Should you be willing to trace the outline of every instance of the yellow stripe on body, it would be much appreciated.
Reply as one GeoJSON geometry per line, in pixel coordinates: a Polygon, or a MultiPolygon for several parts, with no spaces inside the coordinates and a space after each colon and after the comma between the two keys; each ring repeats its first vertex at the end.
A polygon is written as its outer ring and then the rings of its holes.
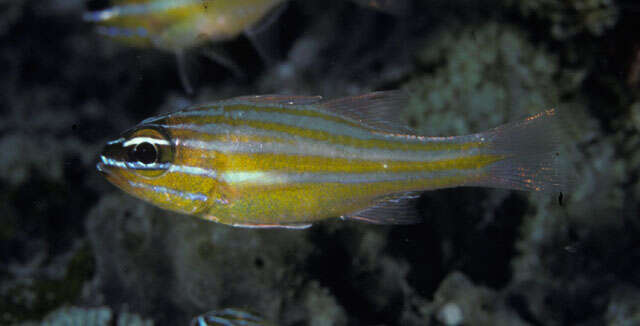
{"type": "Polygon", "coordinates": [[[485,173],[479,173],[473,176],[450,176],[438,178],[361,184],[321,183],[236,187],[237,195],[236,199],[227,206],[212,206],[208,211],[204,211],[200,214],[203,218],[230,224],[237,223],[259,223],[272,224],[302,222],[311,222],[327,218],[347,215],[368,207],[378,199],[391,194],[412,191],[433,189],[458,186],[473,182],[485,177],[485,173]]]}
{"type": "Polygon", "coordinates": [[[225,171],[253,171],[268,172],[272,171],[293,172],[330,172],[353,173],[365,173],[376,172],[383,173],[406,172],[432,172],[448,170],[465,170],[482,168],[490,164],[504,159],[505,155],[492,155],[486,154],[427,162],[377,161],[355,160],[314,156],[307,156],[259,153],[261,154],[225,154],[225,171]]]}
{"type": "MultiPolygon", "coordinates": [[[[222,173],[229,171],[251,171],[266,172],[273,171],[296,172],[331,172],[354,173],[366,173],[375,172],[386,173],[420,171],[439,171],[455,169],[464,170],[481,168],[505,158],[504,155],[482,154],[432,161],[421,161],[369,160],[336,158],[320,156],[294,155],[270,153],[219,153],[215,151],[193,148],[188,148],[183,146],[178,151],[177,163],[193,166],[199,166],[204,164],[206,169],[212,169],[222,173]]],[[[293,144],[294,140],[277,137],[235,134],[227,135],[215,135],[199,133],[187,130],[175,130],[171,135],[180,139],[197,139],[204,142],[221,140],[232,143],[243,143],[250,142],[261,143],[276,142],[293,144]]],[[[466,144],[460,144],[462,148],[473,147],[466,144]]]]}
{"type": "Polygon", "coordinates": [[[222,116],[215,116],[209,117],[206,116],[202,117],[173,117],[169,118],[169,125],[197,125],[220,124],[234,127],[245,126],[284,134],[291,136],[305,138],[335,144],[370,149],[402,150],[411,151],[462,151],[477,148],[482,148],[486,146],[486,143],[480,142],[475,142],[453,143],[444,141],[409,142],[405,139],[399,138],[379,139],[372,135],[372,139],[362,139],[345,135],[337,135],[326,131],[301,128],[280,123],[234,119],[222,116]]]}
{"type": "Polygon", "coordinates": [[[233,133],[229,134],[225,133],[207,133],[184,129],[171,129],[171,138],[183,141],[187,139],[195,140],[203,142],[226,142],[232,144],[253,142],[254,143],[272,143],[295,144],[295,140],[282,137],[272,136],[252,135],[237,133],[233,133]]]}
{"type": "Polygon", "coordinates": [[[232,102],[228,103],[223,103],[206,107],[199,108],[193,111],[202,111],[209,110],[213,108],[220,109],[224,112],[228,112],[249,111],[267,113],[279,113],[303,117],[320,118],[326,120],[344,124],[352,127],[365,129],[371,131],[377,131],[375,128],[364,126],[360,123],[352,121],[351,119],[327,112],[315,108],[313,104],[309,105],[298,105],[292,106],[284,105],[280,107],[271,105],[241,104],[235,104],[232,102]]]}

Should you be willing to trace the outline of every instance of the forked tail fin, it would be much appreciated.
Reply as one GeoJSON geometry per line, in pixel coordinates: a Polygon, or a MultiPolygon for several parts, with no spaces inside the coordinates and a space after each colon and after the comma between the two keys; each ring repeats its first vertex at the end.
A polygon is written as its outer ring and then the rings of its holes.
{"type": "Polygon", "coordinates": [[[571,174],[562,162],[567,160],[558,152],[561,141],[561,135],[557,110],[551,109],[531,116],[521,121],[506,124],[476,135],[484,139],[487,144],[486,149],[488,153],[504,156],[503,159],[487,167],[488,171],[487,177],[480,180],[474,185],[488,187],[502,188],[518,190],[552,192],[568,191],[572,182],[571,174]]]}

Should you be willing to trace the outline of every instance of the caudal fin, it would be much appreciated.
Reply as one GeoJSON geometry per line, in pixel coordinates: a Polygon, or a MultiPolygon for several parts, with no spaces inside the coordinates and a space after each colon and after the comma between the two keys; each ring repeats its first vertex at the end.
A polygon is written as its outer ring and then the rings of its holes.
{"type": "Polygon", "coordinates": [[[492,187],[519,190],[551,192],[567,191],[572,181],[571,174],[562,162],[567,160],[559,151],[559,147],[562,141],[556,109],[550,109],[527,118],[521,121],[506,124],[476,135],[484,139],[488,145],[486,149],[489,153],[503,156],[506,158],[488,166],[488,176],[477,183],[478,186],[492,187]]]}

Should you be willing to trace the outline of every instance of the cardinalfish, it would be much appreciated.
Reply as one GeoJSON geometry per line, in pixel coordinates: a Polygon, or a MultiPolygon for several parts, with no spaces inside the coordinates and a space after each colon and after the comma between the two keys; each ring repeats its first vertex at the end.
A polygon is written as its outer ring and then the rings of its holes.
{"type": "Polygon", "coordinates": [[[397,121],[398,113],[407,101],[407,95],[400,91],[386,91],[330,100],[318,97],[268,95],[239,97],[197,106],[147,119],[108,143],[101,155],[97,168],[110,182],[132,195],[168,210],[197,216],[207,220],[240,227],[264,227],[305,228],[315,221],[335,217],[384,224],[405,224],[417,222],[421,219],[414,203],[421,191],[462,186],[489,187],[550,192],[561,190],[566,183],[556,161],[559,136],[555,110],[546,110],[520,121],[470,135],[445,137],[429,137],[412,134],[397,121]]]}

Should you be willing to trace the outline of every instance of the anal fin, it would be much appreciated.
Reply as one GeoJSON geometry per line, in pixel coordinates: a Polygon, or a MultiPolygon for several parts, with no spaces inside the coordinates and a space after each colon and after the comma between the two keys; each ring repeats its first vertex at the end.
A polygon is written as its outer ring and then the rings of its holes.
{"type": "Polygon", "coordinates": [[[420,223],[422,219],[417,208],[417,202],[420,196],[420,192],[408,192],[385,197],[380,199],[371,206],[344,217],[347,220],[353,220],[376,224],[392,224],[403,225],[420,223]]]}

